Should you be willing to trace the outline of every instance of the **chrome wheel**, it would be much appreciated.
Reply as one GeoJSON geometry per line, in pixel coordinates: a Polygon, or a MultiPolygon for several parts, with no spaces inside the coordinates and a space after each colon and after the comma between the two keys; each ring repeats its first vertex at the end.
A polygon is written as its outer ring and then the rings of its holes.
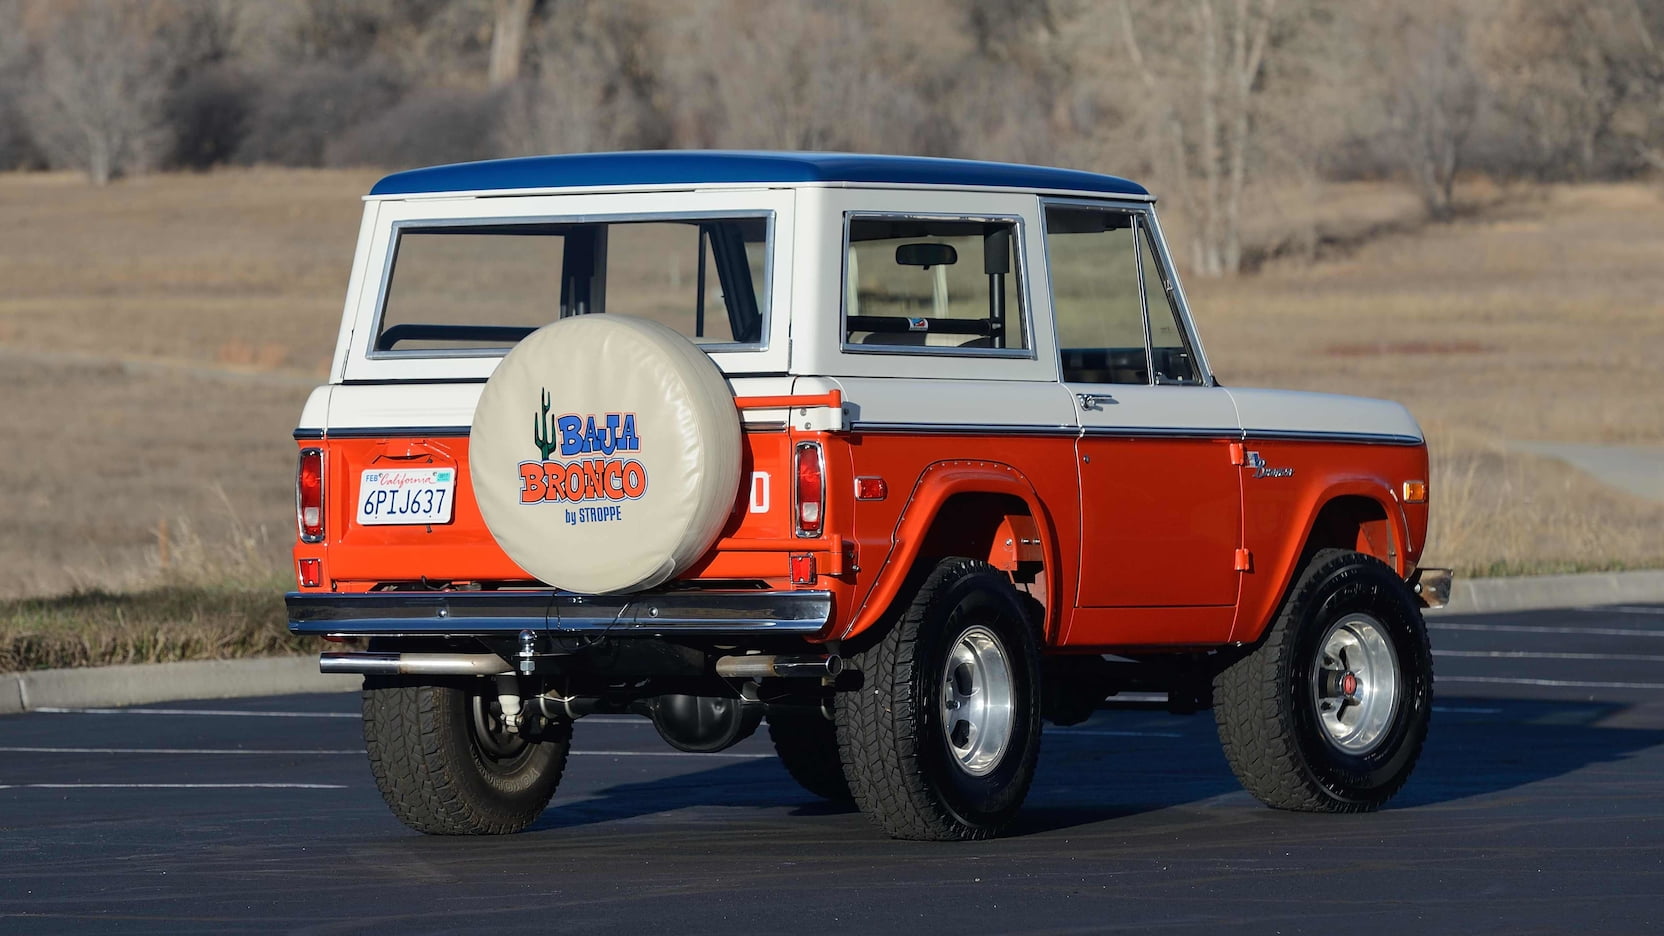
{"type": "Polygon", "coordinates": [[[1310,680],[1311,699],[1326,740],[1348,755],[1368,754],[1381,743],[1393,721],[1399,702],[1400,666],[1390,638],[1381,622],[1367,614],[1353,613],[1332,624],[1319,642],[1318,658],[1310,680]]]}
{"type": "Polygon", "coordinates": [[[1011,667],[999,638],[986,627],[976,625],[962,633],[948,653],[943,673],[939,712],[948,748],[961,770],[974,776],[984,776],[998,766],[1011,738],[1014,720],[1015,704],[1011,667]]]}

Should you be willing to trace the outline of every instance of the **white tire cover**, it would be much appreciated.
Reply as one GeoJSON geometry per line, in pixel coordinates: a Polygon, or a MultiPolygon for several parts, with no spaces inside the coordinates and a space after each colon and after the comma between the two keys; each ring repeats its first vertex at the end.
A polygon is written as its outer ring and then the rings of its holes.
{"type": "Polygon", "coordinates": [[[716,365],[690,341],[663,325],[627,316],[596,314],[561,319],[527,336],[503,359],[484,389],[473,417],[469,474],[483,518],[499,546],[526,571],[556,588],[592,594],[648,589],[670,579],[708,551],[737,503],[741,469],[741,428],[731,392],[716,365]]]}

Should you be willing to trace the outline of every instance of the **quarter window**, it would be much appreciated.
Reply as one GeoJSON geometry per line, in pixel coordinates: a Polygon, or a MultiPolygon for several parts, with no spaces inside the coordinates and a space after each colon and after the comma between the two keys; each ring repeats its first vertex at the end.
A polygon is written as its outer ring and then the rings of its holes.
{"type": "Polygon", "coordinates": [[[1016,222],[1004,220],[953,220],[918,218],[862,217],[849,220],[844,283],[844,344],[874,347],[891,346],[942,349],[1028,349],[1017,260],[1016,222]]]}

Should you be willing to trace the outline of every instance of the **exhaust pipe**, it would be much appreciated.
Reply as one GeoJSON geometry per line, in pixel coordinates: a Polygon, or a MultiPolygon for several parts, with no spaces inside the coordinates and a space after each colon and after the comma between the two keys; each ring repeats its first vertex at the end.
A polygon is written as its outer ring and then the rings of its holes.
{"type": "Polygon", "coordinates": [[[753,654],[720,657],[715,664],[715,671],[720,676],[742,678],[822,678],[836,676],[844,670],[843,658],[835,655],[805,656],[782,656],[753,654]]]}
{"type": "Polygon", "coordinates": [[[514,668],[499,655],[488,653],[409,653],[374,652],[327,652],[320,655],[319,668],[322,673],[381,675],[480,676],[511,674],[514,668]]]}

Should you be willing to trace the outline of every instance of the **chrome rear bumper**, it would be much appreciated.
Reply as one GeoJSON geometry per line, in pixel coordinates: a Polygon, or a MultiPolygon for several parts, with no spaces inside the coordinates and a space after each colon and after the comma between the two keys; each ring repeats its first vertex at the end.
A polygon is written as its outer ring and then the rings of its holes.
{"type": "Polygon", "coordinates": [[[552,590],[503,590],[499,591],[387,591],[363,593],[289,593],[286,597],[290,630],[295,634],[359,636],[457,636],[518,634],[522,629],[555,636],[566,634],[641,637],[706,637],[788,635],[812,637],[824,630],[832,614],[830,591],[691,591],[609,596],[580,595],[552,590]]]}

